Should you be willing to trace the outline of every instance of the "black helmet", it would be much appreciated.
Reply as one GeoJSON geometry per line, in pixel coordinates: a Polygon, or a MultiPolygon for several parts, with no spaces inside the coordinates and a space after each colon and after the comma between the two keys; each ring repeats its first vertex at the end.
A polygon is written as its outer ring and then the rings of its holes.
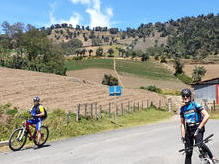
{"type": "Polygon", "coordinates": [[[182,89],[181,94],[182,98],[183,97],[187,96],[185,97],[191,97],[192,93],[190,89],[186,88],[184,89],[182,89]]]}
{"type": "Polygon", "coordinates": [[[33,98],[33,101],[35,101],[39,102],[40,100],[41,99],[37,96],[33,98]]]}

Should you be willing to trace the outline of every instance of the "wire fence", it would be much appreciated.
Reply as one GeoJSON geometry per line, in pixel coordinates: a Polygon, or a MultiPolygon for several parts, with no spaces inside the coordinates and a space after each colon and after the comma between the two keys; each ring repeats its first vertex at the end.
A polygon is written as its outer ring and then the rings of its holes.
{"type": "MultiPolygon", "coordinates": [[[[103,116],[106,116],[110,118],[114,117],[115,121],[118,116],[122,116],[128,113],[130,113],[142,110],[146,110],[150,107],[152,107],[156,109],[160,109],[170,111],[168,112],[172,111],[172,100],[170,99],[168,99],[168,104],[164,104],[160,99],[156,104],[154,102],[147,99],[148,100],[142,101],[133,101],[121,102],[117,102],[116,100],[113,102],[109,102],[107,106],[106,105],[104,109],[102,105],[98,105],[98,103],[92,103],[88,104],[88,103],[83,104],[79,104],[77,105],[76,114],[76,121],[79,122],[83,116],[85,119],[89,119],[98,120],[103,118],[103,116]]],[[[66,114],[66,122],[68,122],[68,114],[66,114]]]]}

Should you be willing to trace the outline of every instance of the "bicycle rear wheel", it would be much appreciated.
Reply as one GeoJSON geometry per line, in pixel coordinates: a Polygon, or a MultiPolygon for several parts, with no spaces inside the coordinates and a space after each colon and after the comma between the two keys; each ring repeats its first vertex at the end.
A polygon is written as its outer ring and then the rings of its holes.
{"type": "Polygon", "coordinates": [[[34,135],[34,144],[38,146],[41,146],[45,144],[49,136],[49,131],[47,126],[42,126],[41,129],[41,139],[39,143],[37,143],[37,140],[38,136],[36,132],[34,135]]]}
{"type": "Polygon", "coordinates": [[[9,146],[11,150],[16,151],[20,150],[24,145],[26,143],[27,137],[27,132],[26,134],[25,129],[21,128],[17,129],[11,134],[9,141],[9,146]]]}
{"type": "Polygon", "coordinates": [[[210,158],[207,154],[207,157],[204,158],[202,163],[205,164],[215,164],[210,158]]]}

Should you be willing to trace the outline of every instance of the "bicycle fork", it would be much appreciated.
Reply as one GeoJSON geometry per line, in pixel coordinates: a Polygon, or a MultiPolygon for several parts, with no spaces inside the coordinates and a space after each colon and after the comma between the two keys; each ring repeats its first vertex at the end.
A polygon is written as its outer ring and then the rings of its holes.
{"type": "Polygon", "coordinates": [[[24,130],[20,131],[19,131],[17,139],[19,140],[17,141],[21,141],[25,133],[26,129],[26,125],[24,124],[22,128],[24,130]]]}

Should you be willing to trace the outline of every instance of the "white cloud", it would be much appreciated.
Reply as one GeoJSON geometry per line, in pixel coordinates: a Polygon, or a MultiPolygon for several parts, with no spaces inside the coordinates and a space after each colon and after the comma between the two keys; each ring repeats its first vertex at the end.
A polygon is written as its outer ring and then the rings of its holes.
{"type": "MultiPolygon", "coordinates": [[[[50,4],[51,9],[49,13],[50,19],[50,25],[53,24],[58,24],[65,23],[72,24],[74,26],[79,25],[81,20],[82,20],[82,18],[80,14],[75,12],[73,12],[73,14],[69,19],[69,20],[60,19],[58,20],[55,18],[54,13],[56,9],[56,3],[52,3],[54,4],[50,4]]],[[[81,0],[84,1],[89,1],[87,0],[81,0]]],[[[76,0],[75,0],[73,1],[78,1],[76,0]]]]}
{"type": "Polygon", "coordinates": [[[70,0],[71,2],[75,4],[76,3],[86,4],[90,4],[90,0],[70,0]]]}
{"type": "Polygon", "coordinates": [[[93,27],[99,26],[104,27],[110,27],[111,23],[111,19],[113,16],[113,12],[112,8],[106,8],[104,12],[102,12],[101,7],[101,1],[99,0],[71,0],[72,3],[77,4],[75,3],[80,3],[87,6],[86,12],[90,15],[90,26],[93,27]]]}

